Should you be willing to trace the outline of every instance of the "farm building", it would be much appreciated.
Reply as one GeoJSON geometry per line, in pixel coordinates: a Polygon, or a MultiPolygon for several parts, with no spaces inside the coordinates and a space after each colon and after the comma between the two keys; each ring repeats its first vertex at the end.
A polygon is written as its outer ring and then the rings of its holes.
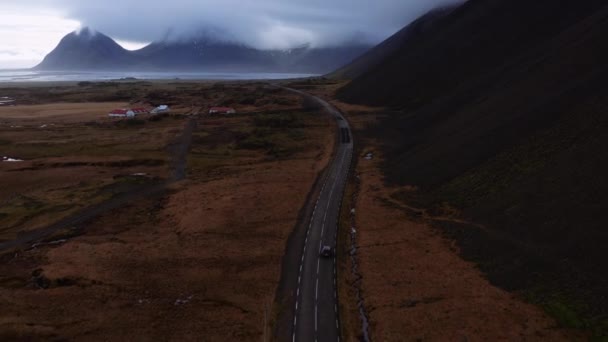
{"type": "Polygon", "coordinates": [[[236,112],[237,111],[233,108],[227,107],[213,107],[209,109],[209,114],[235,114],[236,112]]]}
{"type": "Polygon", "coordinates": [[[108,114],[109,117],[133,117],[135,116],[135,112],[133,110],[129,109],[115,109],[108,114]]]}
{"type": "Polygon", "coordinates": [[[170,112],[170,110],[169,106],[165,105],[160,105],[152,110],[151,113],[154,114],[166,113],[170,112]]]}
{"type": "Polygon", "coordinates": [[[141,107],[142,108],[135,108],[131,109],[134,113],[135,115],[146,114],[150,113],[150,110],[149,110],[145,108],[141,107]]]}
{"type": "Polygon", "coordinates": [[[131,118],[137,116],[135,115],[147,114],[151,112],[148,109],[141,107],[140,108],[126,109],[125,108],[121,109],[116,109],[112,111],[108,114],[108,116],[113,117],[127,117],[131,118]]]}

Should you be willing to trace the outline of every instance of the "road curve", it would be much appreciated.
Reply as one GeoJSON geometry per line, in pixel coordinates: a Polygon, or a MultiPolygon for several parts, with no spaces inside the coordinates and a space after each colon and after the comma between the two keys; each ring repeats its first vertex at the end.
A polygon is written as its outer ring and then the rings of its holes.
{"type": "Polygon", "coordinates": [[[344,191],[353,155],[353,147],[352,136],[349,124],[338,110],[322,99],[294,89],[284,88],[309,98],[317,102],[331,115],[336,119],[338,126],[338,138],[332,161],[311,215],[308,219],[308,228],[302,246],[301,258],[299,262],[299,272],[296,289],[294,308],[292,341],[336,342],[340,340],[340,327],[336,281],[336,256],[328,258],[320,256],[320,250],[322,246],[327,245],[332,246],[336,251],[338,224],[338,218],[344,191]]]}

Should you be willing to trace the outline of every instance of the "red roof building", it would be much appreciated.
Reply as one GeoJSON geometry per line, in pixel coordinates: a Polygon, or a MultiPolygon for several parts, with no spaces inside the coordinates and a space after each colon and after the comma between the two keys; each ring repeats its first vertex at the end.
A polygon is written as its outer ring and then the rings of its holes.
{"type": "Polygon", "coordinates": [[[135,108],[131,109],[136,115],[141,114],[148,114],[150,111],[148,109],[141,107],[139,108],[135,108]]]}
{"type": "Polygon", "coordinates": [[[111,110],[110,114],[123,115],[127,115],[127,114],[129,110],[125,109],[116,109],[112,111],[111,110]]]}
{"type": "Polygon", "coordinates": [[[124,109],[115,109],[108,114],[111,117],[133,117],[137,115],[143,114],[147,114],[151,111],[145,108],[138,108],[128,109],[122,108],[124,109]]]}
{"type": "Polygon", "coordinates": [[[135,116],[135,114],[132,110],[128,109],[115,109],[109,113],[108,116],[113,117],[131,117],[135,116]]]}

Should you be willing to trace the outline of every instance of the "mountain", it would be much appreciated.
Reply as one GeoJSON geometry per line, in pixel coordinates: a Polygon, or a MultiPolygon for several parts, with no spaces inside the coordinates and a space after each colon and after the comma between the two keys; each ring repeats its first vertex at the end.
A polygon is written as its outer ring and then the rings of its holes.
{"type": "Polygon", "coordinates": [[[406,41],[414,39],[433,27],[435,22],[451,13],[458,6],[449,6],[435,9],[419,18],[377,46],[371,49],[350,63],[328,75],[328,77],[335,78],[344,78],[351,79],[359,76],[366,71],[376,66],[385,60],[387,57],[396,52],[404,45],[406,41]]]}
{"type": "Polygon", "coordinates": [[[206,34],[187,39],[165,40],[153,43],[137,51],[127,51],[106,35],[89,29],[84,29],[79,32],[73,32],[64,37],[59,44],[35,69],[42,70],[136,70],[140,71],[161,70],[165,71],[270,72],[325,73],[347,64],[371,47],[358,44],[348,46],[328,48],[312,48],[307,46],[286,50],[260,50],[238,43],[221,41],[209,38],[206,34]]]}
{"type": "Polygon", "coordinates": [[[240,44],[211,41],[204,39],[190,39],[181,41],[169,41],[155,42],[135,52],[137,68],[150,69],[161,69],[168,68],[176,70],[198,70],[202,69],[217,70],[228,70],[237,71],[248,70],[257,71],[271,69],[273,65],[266,52],[248,47],[240,44]]]}
{"type": "MultiPolygon", "coordinates": [[[[570,317],[569,325],[593,327],[601,334],[608,336],[608,271],[606,264],[608,189],[608,88],[605,81],[608,77],[608,3],[598,0],[535,0],[470,0],[446,15],[434,19],[431,25],[417,34],[393,38],[397,43],[388,54],[374,49],[367,55],[380,54],[385,56],[355,72],[351,82],[338,91],[337,97],[346,102],[390,107],[384,120],[366,133],[383,142],[386,158],[383,167],[389,183],[414,186],[420,190],[400,195],[410,203],[428,208],[430,213],[439,213],[448,205],[462,213],[460,222],[476,222],[471,224],[445,222],[438,225],[451,237],[459,240],[463,255],[477,262],[493,283],[517,291],[542,304],[559,319],[570,317]]],[[[344,70],[359,68],[352,64],[344,70]]]]}
{"type": "Polygon", "coordinates": [[[289,51],[288,55],[283,55],[283,60],[282,67],[287,70],[296,69],[302,67],[306,70],[305,66],[317,65],[319,70],[325,70],[329,72],[349,63],[370,49],[370,47],[365,45],[355,44],[350,46],[336,47],[315,48],[303,47],[289,51]]]}
{"type": "Polygon", "coordinates": [[[79,70],[102,69],[109,69],[125,67],[132,63],[132,57],[129,51],[123,48],[109,37],[101,33],[92,30],[88,28],[83,28],[82,30],[73,32],[64,37],[53,51],[46,56],[36,69],[55,70],[79,70]]]}

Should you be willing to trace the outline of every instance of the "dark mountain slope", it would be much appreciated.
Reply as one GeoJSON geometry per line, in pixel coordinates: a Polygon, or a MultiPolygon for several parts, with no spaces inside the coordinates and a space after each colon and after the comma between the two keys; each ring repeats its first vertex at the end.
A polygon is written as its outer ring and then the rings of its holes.
{"type": "Polygon", "coordinates": [[[339,92],[341,99],[356,103],[392,105],[395,109],[374,133],[386,143],[387,159],[385,169],[390,182],[419,186],[417,193],[402,193],[404,199],[440,213],[446,203],[461,210],[465,218],[483,225],[484,229],[469,225],[441,223],[442,227],[460,242],[464,254],[479,263],[493,282],[509,289],[521,291],[544,305],[564,323],[577,327],[593,327],[598,335],[608,335],[608,279],[606,213],[608,206],[608,114],[608,39],[608,5],[601,1],[573,1],[472,0],[449,15],[438,20],[431,29],[405,43],[400,50],[353,81],[339,92]]]}
{"type": "Polygon", "coordinates": [[[370,70],[344,89],[340,94],[342,98],[354,101],[384,105],[409,106],[415,107],[417,103],[431,100],[459,86],[465,80],[470,80],[482,76],[487,72],[498,68],[566,29],[574,22],[581,20],[605,4],[602,0],[573,1],[567,0],[556,3],[549,0],[530,1],[517,0],[509,2],[502,0],[470,0],[447,17],[441,18],[428,30],[422,34],[410,38],[397,52],[393,54],[380,65],[370,70]],[[367,91],[366,85],[375,84],[375,91],[367,91]]]}
{"type": "Polygon", "coordinates": [[[116,43],[116,42],[104,34],[96,32],[88,28],[84,28],[79,32],[73,32],[64,37],[53,51],[47,55],[44,59],[35,69],[44,70],[76,70],[99,69],[108,69],[124,67],[132,63],[132,57],[129,52],[116,43]]]}
{"type": "Polygon", "coordinates": [[[273,64],[263,51],[250,48],[239,44],[210,41],[203,39],[189,39],[191,40],[164,42],[155,42],[134,53],[137,58],[137,68],[148,69],[154,68],[163,69],[168,67],[174,70],[199,70],[203,68],[210,70],[225,71],[225,70],[240,71],[246,70],[257,71],[272,68],[273,64]]]}
{"type": "Polygon", "coordinates": [[[328,77],[335,78],[341,78],[352,79],[361,75],[366,71],[371,69],[383,62],[387,58],[400,49],[408,40],[412,40],[432,28],[435,22],[452,12],[458,6],[452,6],[433,10],[413,22],[374,48],[359,57],[351,63],[344,66],[328,75],[328,77]]]}
{"type": "Polygon", "coordinates": [[[329,72],[348,64],[369,50],[370,46],[365,45],[358,43],[353,43],[352,45],[348,45],[337,47],[324,47],[310,48],[306,47],[292,50],[287,52],[282,52],[281,63],[284,70],[301,70],[301,72],[310,72],[311,70],[308,66],[314,65],[319,70],[323,70],[329,72]]]}

